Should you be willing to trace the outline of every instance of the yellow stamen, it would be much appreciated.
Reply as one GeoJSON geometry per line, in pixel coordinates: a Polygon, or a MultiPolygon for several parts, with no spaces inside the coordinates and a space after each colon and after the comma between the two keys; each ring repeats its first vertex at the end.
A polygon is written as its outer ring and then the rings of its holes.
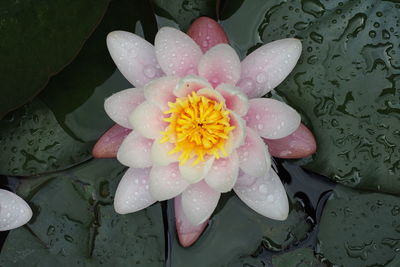
{"type": "Polygon", "coordinates": [[[217,158],[228,156],[225,150],[225,143],[228,138],[229,134],[235,127],[230,125],[229,110],[226,109],[224,103],[215,101],[203,96],[199,96],[195,91],[186,97],[177,98],[175,103],[167,102],[170,109],[164,112],[164,114],[170,114],[170,117],[163,119],[170,124],[165,131],[160,132],[163,136],[159,143],[169,142],[174,143],[175,147],[168,154],[181,153],[179,157],[180,164],[185,164],[189,159],[194,159],[192,165],[196,165],[204,161],[207,155],[213,156],[217,158]]]}

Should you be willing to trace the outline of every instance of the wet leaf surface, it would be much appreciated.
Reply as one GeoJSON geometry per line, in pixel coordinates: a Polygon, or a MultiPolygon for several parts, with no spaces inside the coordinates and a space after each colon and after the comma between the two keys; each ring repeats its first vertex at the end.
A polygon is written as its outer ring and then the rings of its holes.
{"type": "Polygon", "coordinates": [[[2,152],[0,156],[0,173],[4,175],[17,175],[26,176],[33,175],[39,172],[54,170],[67,167],[90,158],[90,147],[85,145],[82,141],[77,140],[72,137],[61,128],[51,110],[39,99],[36,99],[15,112],[10,116],[0,122],[2,130],[0,133],[0,146],[2,152]]]}
{"type": "Polygon", "coordinates": [[[347,186],[400,194],[400,133],[398,128],[399,114],[400,35],[399,31],[400,17],[400,4],[396,1],[329,1],[307,0],[273,1],[251,0],[243,3],[240,9],[222,23],[233,45],[239,50],[242,57],[263,43],[288,37],[299,38],[303,44],[303,52],[299,64],[284,83],[277,88],[278,93],[285,98],[287,102],[299,111],[316,136],[319,148],[308,168],[347,186]]]}
{"type": "Polygon", "coordinates": [[[287,253],[275,256],[273,256],[272,261],[273,266],[276,267],[287,267],[291,266],[302,267],[320,267],[329,266],[327,265],[322,263],[317,260],[312,249],[306,248],[301,248],[287,253]]]}
{"type": "Polygon", "coordinates": [[[104,99],[113,93],[127,88],[132,87],[116,68],[107,50],[105,40],[108,33],[114,30],[124,30],[144,32],[148,38],[152,38],[156,29],[156,25],[150,12],[148,1],[134,2],[127,0],[116,0],[111,2],[107,13],[99,26],[85,44],[75,61],[52,79],[42,93],[31,103],[14,112],[0,122],[1,128],[0,151],[5,152],[0,155],[0,174],[25,176],[63,169],[88,159],[93,145],[101,135],[105,131],[113,124],[104,111],[104,99]]]}
{"type": "Polygon", "coordinates": [[[394,262],[398,262],[397,255],[400,248],[400,202],[398,197],[394,196],[377,193],[360,192],[343,187],[336,187],[331,197],[327,202],[321,219],[320,230],[318,236],[320,252],[330,263],[342,266],[388,266],[394,262]]]}
{"type": "MultiPolygon", "coordinates": [[[[201,16],[206,16],[211,18],[216,19],[217,5],[218,0],[179,0],[172,2],[168,0],[153,0],[152,2],[154,6],[155,12],[162,21],[166,19],[177,23],[182,31],[186,31],[194,20],[201,16]]],[[[161,24],[165,24],[165,22],[160,21],[161,24]]]]}
{"type": "Polygon", "coordinates": [[[0,103],[0,117],[12,109],[25,103],[39,92],[46,84],[51,76],[58,72],[74,58],[101,19],[111,0],[87,0],[72,2],[67,0],[49,1],[19,1],[5,0],[0,3],[0,48],[1,52],[0,57],[0,76],[3,96],[0,103]]]}
{"type": "Polygon", "coordinates": [[[160,203],[144,210],[130,215],[119,215],[115,213],[112,203],[116,187],[125,169],[116,160],[93,160],[77,167],[72,170],[40,177],[22,180],[18,193],[26,199],[34,211],[34,217],[27,225],[18,229],[11,231],[3,247],[0,259],[0,266],[97,266],[101,264],[119,266],[164,266],[164,239],[162,215],[160,203]]]}

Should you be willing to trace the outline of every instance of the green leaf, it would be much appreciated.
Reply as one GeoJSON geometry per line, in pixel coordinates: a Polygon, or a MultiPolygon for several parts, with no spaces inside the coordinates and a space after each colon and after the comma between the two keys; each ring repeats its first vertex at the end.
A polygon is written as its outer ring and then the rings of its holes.
{"type": "Polygon", "coordinates": [[[0,155],[0,173],[8,175],[22,175],[27,176],[46,171],[56,170],[61,168],[65,168],[90,158],[90,147],[68,135],[59,125],[53,114],[42,101],[37,99],[15,112],[7,120],[3,119],[0,123],[1,130],[0,135],[0,145],[2,153],[0,155]]]}
{"type": "Polygon", "coordinates": [[[93,160],[70,171],[24,180],[19,188],[19,193],[26,198],[34,212],[34,217],[27,225],[10,232],[2,249],[0,260],[0,266],[97,266],[101,264],[108,266],[129,266],[133,265],[150,266],[164,266],[164,232],[161,207],[158,203],[142,211],[126,215],[117,215],[112,204],[116,187],[125,169],[115,160],[93,160]]]}
{"type": "Polygon", "coordinates": [[[279,255],[276,255],[272,257],[272,263],[274,267],[286,267],[290,266],[303,267],[319,267],[328,266],[320,262],[315,258],[313,250],[308,248],[300,248],[293,251],[279,255]]]}
{"type": "MultiPolygon", "coordinates": [[[[178,24],[178,25],[182,31],[186,31],[189,27],[192,22],[199,17],[203,16],[207,16],[216,19],[217,1],[215,0],[179,0],[175,1],[167,0],[153,0],[153,2],[156,14],[160,16],[159,19],[162,20],[168,19],[173,21],[178,24]]],[[[163,21],[161,24],[165,24],[167,25],[169,24],[163,21]]]]}
{"type": "MultiPolygon", "coordinates": [[[[239,199],[235,196],[231,196],[226,202],[220,211],[213,215],[208,227],[198,241],[192,246],[188,248],[183,248],[175,241],[172,245],[172,266],[176,267],[187,266],[239,266],[243,260],[254,263],[261,261],[249,257],[257,251],[260,246],[273,251],[280,251],[305,239],[312,227],[306,219],[307,215],[297,202],[293,201],[288,219],[285,221],[278,221],[269,219],[254,212],[239,199]],[[244,256],[250,256],[246,259],[243,259],[244,256]]],[[[220,200],[219,206],[220,208],[224,200],[220,200]]]]}
{"type": "Polygon", "coordinates": [[[108,11],[101,23],[96,30],[85,44],[75,61],[51,79],[44,91],[34,101],[12,114],[12,119],[0,121],[1,131],[0,150],[5,152],[0,155],[0,174],[25,176],[63,169],[88,159],[93,145],[96,141],[113,123],[103,110],[104,99],[113,93],[127,88],[132,87],[116,68],[108,52],[105,41],[108,33],[115,30],[143,31],[150,39],[156,28],[155,22],[151,22],[152,15],[147,1],[116,0],[111,2],[108,11]]]}
{"type": "Polygon", "coordinates": [[[0,103],[0,117],[12,109],[25,103],[39,92],[46,84],[51,76],[58,72],[74,58],[88,37],[99,22],[108,6],[110,0],[85,0],[72,2],[67,0],[47,1],[36,1],[30,0],[24,1],[2,0],[0,6],[0,37],[0,51],[3,51],[0,55],[0,78],[2,85],[2,99],[0,103]]]}
{"type": "Polygon", "coordinates": [[[377,193],[358,192],[344,187],[336,187],[334,193],[328,201],[322,215],[318,237],[322,256],[334,264],[342,266],[385,266],[392,262],[397,261],[396,256],[400,247],[400,203],[398,197],[394,196],[377,193]]]}
{"type": "Polygon", "coordinates": [[[287,79],[276,90],[292,106],[300,112],[316,136],[318,144],[318,150],[311,163],[305,166],[311,170],[329,177],[335,181],[353,187],[400,194],[400,133],[398,126],[400,115],[400,75],[400,37],[398,32],[400,5],[397,1],[341,1],[295,0],[283,1],[277,0],[271,1],[252,0],[244,2],[241,8],[235,14],[223,21],[223,25],[233,43],[243,56],[263,43],[289,37],[299,38],[303,45],[303,53],[297,66],[287,79]]]}

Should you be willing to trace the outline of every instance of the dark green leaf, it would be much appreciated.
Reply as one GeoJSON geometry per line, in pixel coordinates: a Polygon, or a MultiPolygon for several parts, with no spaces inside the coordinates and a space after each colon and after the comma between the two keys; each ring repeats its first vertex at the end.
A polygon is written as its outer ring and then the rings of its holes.
{"type": "Polygon", "coordinates": [[[85,164],[68,171],[62,173],[24,180],[19,189],[19,193],[27,199],[34,212],[34,218],[25,226],[11,231],[3,247],[0,257],[0,266],[97,266],[101,264],[108,266],[164,266],[164,238],[162,216],[159,203],[143,211],[125,215],[119,215],[115,213],[112,204],[114,193],[121,176],[124,172],[124,168],[115,160],[93,160],[85,164]]]}
{"type": "Polygon", "coordinates": [[[54,170],[67,167],[90,158],[90,147],[67,134],[59,125],[53,114],[44,103],[37,99],[15,112],[6,120],[0,121],[1,128],[0,137],[0,146],[2,152],[0,156],[0,173],[10,175],[32,175],[40,172],[54,170]]]}
{"type": "MultiPolygon", "coordinates": [[[[306,219],[307,216],[297,202],[294,202],[291,206],[291,210],[287,221],[278,221],[269,219],[254,212],[235,196],[232,196],[218,213],[214,214],[208,227],[198,241],[192,246],[188,248],[181,248],[175,240],[172,249],[172,266],[176,267],[187,266],[198,267],[207,266],[242,266],[243,257],[253,255],[260,246],[260,245],[270,250],[279,251],[299,242],[307,237],[308,233],[312,228],[306,219]]],[[[249,257],[244,261],[256,263],[260,261],[249,257]]]]}
{"type": "Polygon", "coordinates": [[[400,194],[400,133],[399,129],[400,109],[399,91],[400,85],[400,37],[398,29],[400,22],[400,3],[396,1],[331,1],[305,0],[273,1],[251,0],[243,3],[241,9],[223,22],[223,27],[227,30],[232,42],[239,50],[242,56],[260,44],[288,37],[297,37],[303,42],[303,53],[298,65],[285,82],[277,88],[279,94],[303,115],[303,120],[309,124],[317,139],[319,149],[307,168],[329,177],[338,182],[349,186],[400,194]]]}
{"type": "Polygon", "coordinates": [[[151,37],[156,25],[151,22],[152,15],[147,1],[116,0],[111,2],[109,9],[100,25],[85,44],[75,61],[64,69],[61,73],[52,78],[45,89],[34,102],[14,112],[12,121],[2,120],[0,150],[4,151],[0,157],[0,174],[24,176],[63,169],[90,158],[90,153],[93,145],[103,132],[107,130],[113,124],[103,110],[104,99],[117,91],[132,87],[117,70],[108,52],[105,41],[108,33],[114,30],[144,31],[151,37]]]}
{"type": "Polygon", "coordinates": [[[75,57],[88,37],[101,19],[109,3],[109,0],[85,0],[72,2],[67,0],[47,1],[39,1],[27,0],[23,1],[3,0],[0,5],[0,51],[3,51],[0,55],[0,77],[2,89],[2,99],[0,103],[0,117],[10,110],[25,103],[35,95],[46,85],[50,76],[58,72],[75,57]]]}
{"type": "Polygon", "coordinates": [[[319,267],[328,266],[322,263],[321,263],[315,258],[313,250],[308,248],[301,248],[284,254],[273,256],[272,261],[274,267],[289,267],[293,266],[300,267],[319,267]]]}
{"type": "Polygon", "coordinates": [[[359,192],[343,187],[336,187],[332,196],[328,201],[323,213],[320,225],[320,231],[318,236],[320,247],[320,253],[332,263],[342,266],[385,266],[391,262],[396,260],[396,256],[400,248],[400,203],[398,197],[376,193],[371,193],[359,192]]]}
{"type": "Polygon", "coordinates": [[[167,0],[152,0],[154,5],[156,14],[160,16],[161,19],[168,19],[173,21],[177,23],[181,29],[181,30],[186,31],[194,20],[201,16],[207,16],[216,19],[217,1],[215,0],[179,0],[175,1],[167,0]]]}

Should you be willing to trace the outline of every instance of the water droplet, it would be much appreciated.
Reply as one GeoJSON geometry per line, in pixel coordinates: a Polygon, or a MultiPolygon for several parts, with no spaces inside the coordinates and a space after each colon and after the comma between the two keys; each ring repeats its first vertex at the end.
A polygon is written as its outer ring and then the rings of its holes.
{"type": "Polygon", "coordinates": [[[262,73],[257,74],[256,79],[257,83],[264,83],[266,80],[266,76],[264,72],[260,72],[262,73]]]}
{"type": "Polygon", "coordinates": [[[324,14],[325,10],[325,9],[322,3],[317,0],[302,0],[301,2],[302,6],[302,10],[306,13],[312,15],[317,18],[322,16],[324,14]]]}
{"type": "Polygon", "coordinates": [[[310,38],[317,43],[321,44],[323,41],[323,36],[315,32],[311,32],[310,34],[310,38]]]}
{"type": "Polygon", "coordinates": [[[258,187],[260,188],[258,188],[260,193],[265,194],[268,192],[268,188],[267,185],[263,184],[262,184],[258,187]]]}
{"type": "Polygon", "coordinates": [[[148,78],[154,78],[156,74],[156,70],[154,66],[150,65],[148,65],[144,67],[143,71],[144,75],[148,78]]]}

